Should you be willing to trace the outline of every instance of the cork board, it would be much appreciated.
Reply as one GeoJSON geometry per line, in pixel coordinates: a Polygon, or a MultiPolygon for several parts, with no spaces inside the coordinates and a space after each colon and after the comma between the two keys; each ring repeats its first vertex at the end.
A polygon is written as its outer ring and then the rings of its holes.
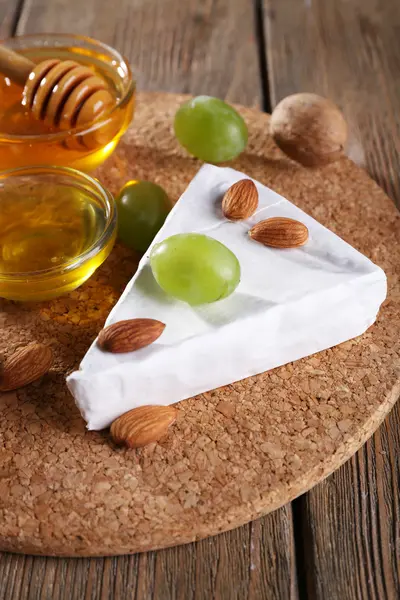
{"type": "MultiPolygon", "coordinates": [[[[377,428],[396,400],[400,389],[400,218],[392,202],[366,174],[347,159],[320,169],[304,169],[284,157],[268,136],[268,115],[244,107],[241,111],[249,126],[249,148],[230,166],[243,171],[287,197],[384,268],[389,279],[389,295],[375,325],[361,337],[311,357],[179,403],[179,419],[162,442],[137,451],[114,448],[106,432],[88,432],[64,383],[65,374],[76,367],[136,268],[138,258],[122,247],[116,247],[108,261],[85,285],[68,296],[50,302],[28,305],[0,301],[0,350],[5,356],[33,339],[52,345],[56,359],[52,372],[41,381],[19,391],[0,395],[0,550],[63,556],[92,556],[131,553],[189,542],[235,527],[275,509],[309,489],[348,459],[377,428]]],[[[181,150],[172,134],[172,115],[185,97],[155,93],[140,95],[134,124],[114,155],[97,175],[114,192],[130,178],[149,179],[163,185],[173,200],[178,198],[201,164],[181,150]]]]}

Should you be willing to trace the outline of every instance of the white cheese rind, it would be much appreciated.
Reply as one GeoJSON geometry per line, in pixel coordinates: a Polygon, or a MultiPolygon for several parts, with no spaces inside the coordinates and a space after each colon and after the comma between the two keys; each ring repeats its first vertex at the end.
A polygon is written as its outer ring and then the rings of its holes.
{"type": "Polygon", "coordinates": [[[230,185],[246,176],[231,169],[205,165],[198,173],[172,211],[153,243],[158,242],[176,233],[199,232],[212,236],[227,245],[239,258],[242,273],[240,285],[229,298],[210,305],[192,307],[165,295],[153,279],[148,258],[150,249],[140,263],[138,270],[109,316],[107,325],[123,319],[141,317],[155,318],[166,323],[166,330],[154,344],[137,352],[120,355],[104,353],[94,343],[81,363],[80,369],[67,378],[68,385],[89,428],[96,430],[109,426],[114,419],[132,408],[145,404],[169,404],[265,371],[336,345],[361,334],[375,321],[378,310],[386,295],[386,278],[384,272],[364,256],[285,199],[256,181],[260,199],[257,213],[245,222],[233,223],[227,221],[220,212],[221,197],[230,185]],[[283,250],[267,248],[247,238],[247,230],[258,221],[273,216],[286,216],[300,220],[309,227],[310,239],[306,246],[297,249],[283,250]]]}

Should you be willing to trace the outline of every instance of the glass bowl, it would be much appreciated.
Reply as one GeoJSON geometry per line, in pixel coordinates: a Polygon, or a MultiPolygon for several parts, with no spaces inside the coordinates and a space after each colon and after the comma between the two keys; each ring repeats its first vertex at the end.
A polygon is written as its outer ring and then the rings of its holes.
{"type": "Polygon", "coordinates": [[[69,168],[35,166],[0,172],[0,297],[18,301],[40,301],[56,297],[70,292],[85,282],[110,254],[116,238],[117,222],[116,206],[112,195],[95,179],[85,174],[69,168]]]}
{"type": "Polygon", "coordinates": [[[136,87],[129,64],[116,50],[98,41],[78,35],[44,34],[15,37],[2,42],[8,47],[28,57],[35,62],[40,62],[49,58],[58,58],[62,60],[73,60],[91,67],[106,80],[114,91],[117,99],[115,106],[92,125],[60,132],[41,122],[37,122],[22,106],[20,102],[22,88],[13,83],[6,77],[0,75],[0,165],[5,169],[34,164],[67,166],[85,171],[91,171],[100,165],[112,152],[131,121],[133,115],[136,87]]]}

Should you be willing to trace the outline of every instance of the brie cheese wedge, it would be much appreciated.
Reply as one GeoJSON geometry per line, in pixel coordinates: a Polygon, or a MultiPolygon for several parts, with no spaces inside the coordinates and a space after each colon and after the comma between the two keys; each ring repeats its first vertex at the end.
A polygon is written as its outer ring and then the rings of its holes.
{"type": "Polygon", "coordinates": [[[173,234],[193,232],[206,234],[220,241],[236,254],[241,266],[241,283],[230,297],[211,304],[193,307],[166,295],[154,279],[149,262],[151,247],[141,261],[137,271],[107,319],[106,325],[125,319],[143,317],[156,319],[166,324],[164,332],[156,342],[145,348],[128,354],[112,354],[101,351],[94,342],[81,363],[80,369],[68,377],[67,382],[89,429],[98,430],[109,426],[117,417],[131,409],[144,404],[170,404],[204,392],[268,370],[328,348],[360,335],[375,321],[378,310],[386,295],[386,277],[382,270],[348,244],[284,198],[256,181],[260,204],[255,214],[245,222],[231,222],[222,217],[221,198],[230,186],[246,176],[232,169],[204,165],[172,210],[153,243],[157,243],[173,234]],[[266,247],[248,238],[248,229],[261,220],[275,216],[288,217],[302,221],[309,229],[309,242],[303,247],[285,250],[266,247]]]}

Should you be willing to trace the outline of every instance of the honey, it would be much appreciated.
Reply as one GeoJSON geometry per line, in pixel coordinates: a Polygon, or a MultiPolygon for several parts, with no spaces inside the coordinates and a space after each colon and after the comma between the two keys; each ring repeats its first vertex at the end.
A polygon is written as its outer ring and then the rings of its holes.
{"type": "Polygon", "coordinates": [[[115,218],[113,201],[106,197],[106,202],[99,192],[100,184],[89,178],[88,185],[83,179],[84,175],[72,171],[66,175],[42,173],[38,175],[20,175],[15,171],[16,175],[0,183],[0,296],[15,300],[42,300],[66,293],[76,288],[88,278],[110,253],[115,240],[115,218]]]}
{"type": "Polygon", "coordinates": [[[79,46],[53,46],[51,43],[42,47],[18,48],[18,52],[22,53],[36,63],[51,58],[69,59],[90,67],[108,83],[110,91],[115,97],[115,108],[94,126],[94,133],[85,134],[92,137],[90,147],[85,146],[83,132],[59,132],[44,122],[38,121],[21,104],[22,89],[4,76],[0,76],[0,162],[2,169],[31,165],[59,165],[70,166],[83,171],[91,171],[101,164],[112,152],[131,121],[134,107],[135,93],[134,86],[130,79],[130,72],[102,52],[101,46],[97,49],[94,43],[86,48],[79,46]]]}
{"type": "Polygon", "coordinates": [[[1,202],[0,223],[0,272],[4,274],[45,270],[73,260],[91,247],[104,227],[104,213],[90,196],[72,188],[52,186],[48,184],[36,186],[33,195],[27,194],[25,190],[19,192],[18,188],[11,190],[1,202]]]}

